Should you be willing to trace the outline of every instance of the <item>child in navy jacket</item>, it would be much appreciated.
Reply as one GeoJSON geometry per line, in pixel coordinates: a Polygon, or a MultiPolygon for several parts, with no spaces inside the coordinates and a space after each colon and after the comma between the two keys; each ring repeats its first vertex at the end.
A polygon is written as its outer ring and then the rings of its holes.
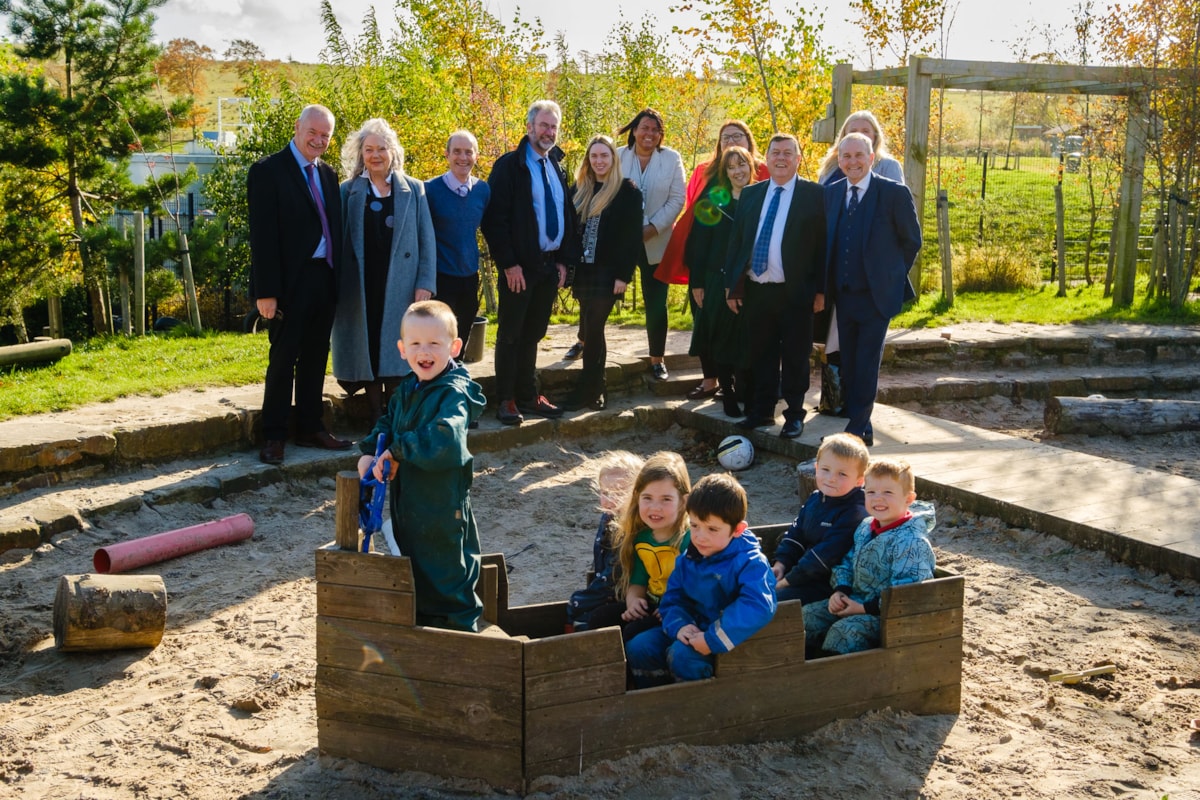
{"type": "Polygon", "coordinates": [[[817,453],[815,464],[817,490],[809,497],[776,549],[772,570],[776,579],[776,594],[779,601],[798,599],[805,603],[826,599],[832,594],[831,573],[851,548],[855,530],[867,515],[862,488],[870,454],[860,438],[852,434],[838,433],[824,438],[817,453]]]}

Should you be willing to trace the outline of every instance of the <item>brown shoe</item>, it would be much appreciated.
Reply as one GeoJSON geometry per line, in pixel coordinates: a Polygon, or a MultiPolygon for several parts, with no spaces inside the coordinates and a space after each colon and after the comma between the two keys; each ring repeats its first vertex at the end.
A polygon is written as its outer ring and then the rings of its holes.
{"type": "Polygon", "coordinates": [[[297,446],[333,450],[346,450],[352,446],[352,442],[339,439],[324,431],[318,431],[313,433],[303,434],[297,434],[294,441],[297,446]]]}
{"type": "Polygon", "coordinates": [[[267,464],[277,465],[282,463],[284,459],[285,443],[283,440],[267,440],[264,445],[259,454],[260,461],[267,464]]]}

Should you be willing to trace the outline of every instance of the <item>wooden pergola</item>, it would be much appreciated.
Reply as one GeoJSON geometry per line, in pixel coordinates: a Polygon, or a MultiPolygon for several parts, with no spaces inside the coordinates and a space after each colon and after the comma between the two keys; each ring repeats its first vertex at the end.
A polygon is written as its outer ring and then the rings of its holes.
{"type": "MultiPolygon", "coordinates": [[[[1151,85],[1149,70],[1132,67],[1107,67],[952,60],[912,56],[907,67],[857,72],[849,62],[835,65],[832,82],[832,99],[825,118],[813,124],[813,140],[832,143],[851,109],[853,84],[907,87],[905,126],[905,180],[913,194],[919,216],[923,221],[928,150],[931,95],[933,88],[1057,94],[1083,94],[1128,97],[1128,116],[1115,236],[1114,305],[1126,305],[1132,302],[1136,272],[1137,243],[1143,192],[1143,178],[1149,132],[1148,97],[1151,85]]],[[[914,266],[913,283],[919,286],[918,266],[914,266]]]]}

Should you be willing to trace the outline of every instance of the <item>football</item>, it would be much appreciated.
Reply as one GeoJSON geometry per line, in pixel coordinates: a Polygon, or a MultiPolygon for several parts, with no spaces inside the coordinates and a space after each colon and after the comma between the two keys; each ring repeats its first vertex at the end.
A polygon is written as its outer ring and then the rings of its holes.
{"type": "Polygon", "coordinates": [[[752,465],[755,455],[753,444],[743,435],[731,435],[722,440],[717,448],[717,459],[722,466],[731,471],[737,471],[745,469],[752,465]]]}

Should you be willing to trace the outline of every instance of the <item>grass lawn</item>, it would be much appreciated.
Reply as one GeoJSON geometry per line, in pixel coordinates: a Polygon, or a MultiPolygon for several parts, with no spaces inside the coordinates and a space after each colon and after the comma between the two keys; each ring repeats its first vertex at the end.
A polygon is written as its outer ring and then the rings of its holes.
{"type": "MultiPolygon", "coordinates": [[[[265,373],[268,345],[265,334],[212,333],[199,337],[151,335],[140,339],[111,336],[76,344],[72,354],[54,364],[40,367],[0,367],[0,420],[28,414],[63,410],[131,395],[157,395],[188,388],[258,384],[265,373]]],[[[912,307],[893,320],[892,327],[937,327],[963,322],[978,321],[1059,324],[1097,322],[1133,322],[1167,324],[1200,324],[1200,303],[1190,303],[1182,312],[1172,313],[1166,306],[1144,302],[1146,278],[1139,280],[1136,303],[1130,309],[1114,312],[1100,285],[1071,287],[1066,298],[1056,298],[1056,285],[1015,293],[961,293],[952,308],[947,308],[936,293],[924,294],[912,307]]],[[[669,297],[670,328],[689,331],[691,324],[684,287],[675,286],[669,297]]],[[[630,295],[624,305],[613,311],[609,325],[645,325],[639,295],[636,308],[630,295]]],[[[566,312],[554,316],[553,323],[576,324],[572,303],[566,303],[566,312]]],[[[494,318],[487,327],[487,348],[494,346],[496,331],[494,318]]]]}

